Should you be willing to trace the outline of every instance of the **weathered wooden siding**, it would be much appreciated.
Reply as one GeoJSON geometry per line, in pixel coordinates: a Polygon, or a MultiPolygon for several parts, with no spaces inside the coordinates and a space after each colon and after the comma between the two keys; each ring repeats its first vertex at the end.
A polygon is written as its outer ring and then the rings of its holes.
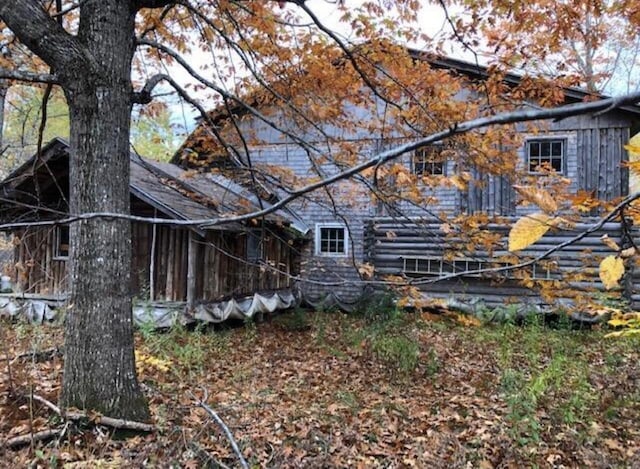
{"type": "Polygon", "coordinates": [[[208,232],[205,239],[197,240],[197,257],[202,260],[198,266],[195,294],[197,299],[205,301],[215,300],[229,296],[250,294],[257,291],[273,290],[292,286],[292,275],[296,274],[295,256],[291,248],[286,241],[274,233],[264,234],[263,259],[251,262],[247,261],[247,233],[208,232]]]}
{"type": "MultiPolygon", "coordinates": [[[[569,239],[592,225],[587,219],[570,230],[556,230],[549,233],[528,249],[514,255],[506,250],[508,229],[516,219],[507,220],[505,225],[492,224],[482,228],[497,236],[490,249],[480,247],[472,251],[472,242],[466,237],[470,234],[454,235],[448,234],[441,229],[442,223],[431,219],[415,219],[405,223],[389,218],[375,218],[368,223],[367,246],[368,261],[372,263],[378,276],[401,275],[412,279],[419,288],[427,294],[437,298],[456,297],[470,300],[479,299],[490,305],[508,302],[539,304],[541,300],[536,290],[524,287],[516,278],[521,274],[498,274],[482,277],[476,274],[460,276],[454,279],[433,281],[452,273],[459,273],[484,267],[499,266],[533,258],[569,239]],[[430,261],[430,274],[423,268],[415,269],[417,259],[423,267],[430,261]]],[[[599,239],[604,233],[622,245],[622,224],[611,222],[574,244],[566,247],[548,257],[553,262],[548,271],[545,262],[537,265],[534,279],[542,283],[566,279],[566,289],[563,294],[569,296],[575,292],[591,295],[604,291],[598,276],[598,266],[603,257],[612,253],[599,239]]],[[[640,274],[637,269],[631,271],[625,293],[635,306],[640,304],[640,274]]],[[[533,276],[532,268],[526,270],[526,276],[533,276]]],[[[609,292],[614,296],[621,292],[609,292]]]]}
{"type": "Polygon", "coordinates": [[[593,192],[596,197],[603,200],[610,200],[626,194],[628,190],[628,170],[623,166],[623,162],[628,158],[624,146],[630,137],[629,128],[613,127],[609,128],[600,128],[582,129],[577,131],[577,183],[579,188],[588,191],[593,192]]]}
{"type": "Polygon", "coordinates": [[[499,215],[513,215],[516,210],[516,193],[513,187],[514,182],[510,180],[507,176],[500,176],[483,174],[475,170],[473,176],[473,180],[467,192],[461,192],[462,204],[460,211],[465,211],[471,214],[480,212],[499,215]]]}
{"type": "MultiPolygon", "coordinates": [[[[298,264],[297,247],[290,244],[276,232],[265,230],[262,260],[251,263],[246,262],[247,232],[208,231],[203,238],[187,229],[166,226],[132,223],[132,236],[131,293],[139,298],[160,301],[186,301],[188,292],[189,244],[192,239],[195,252],[191,258],[196,261],[194,301],[217,300],[228,296],[251,294],[256,291],[273,290],[292,286],[292,277],[297,274],[298,264]]],[[[67,260],[53,258],[53,245],[55,228],[32,228],[16,234],[15,257],[15,282],[20,292],[45,294],[68,292],[67,275],[67,260]]]]}
{"type": "Polygon", "coordinates": [[[36,229],[27,229],[16,232],[14,239],[14,280],[19,291],[26,293],[49,294],[59,294],[67,292],[67,259],[55,258],[53,245],[55,237],[55,226],[36,229]]]}

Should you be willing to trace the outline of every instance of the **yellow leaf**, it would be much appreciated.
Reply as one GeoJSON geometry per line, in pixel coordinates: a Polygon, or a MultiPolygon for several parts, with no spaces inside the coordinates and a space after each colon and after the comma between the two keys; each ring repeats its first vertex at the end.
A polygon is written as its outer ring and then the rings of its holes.
{"type": "Polygon", "coordinates": [[[536,205],[545,212],[552,213],[558,211],[558,205],[552,196],[545,189],[529,186],[522,186],[514,185],[514,189],[519,193],[522,198],[536,205]]]}
{"type": "Polygon", "coordinates": [[[373,277],[374,271],[374,267],[372,264],[368,263],[364,263],[359,266],[358,270],[361,275],[366,279],[369,279],[373,277]]]}
{"type": "Polygon", "coordinates": [[[477,327],[482,325],[481,321],[475,317],[474,316],[470,316],[463,314],[457,314],[456,317],[456,321],[460,324],[467,327],[477,327]]]}
{"type": "Polygon", "coordinates": [[[629,321],[622,319],[613,319],[608,321],[608,324],[612,326],[624,326],[628,324],[629,322],[629,321]]]}
{"type": "Polygon", "coordinates": [[[625,249],[620,252],[620,257],[624,259],[624,258],[628,258],[633,256],[635,255],[637,250],[636,249],[635,247],[630,247],[626,249],[625,249]]]}
{"type": "Polygon", "coordinates": [[[509,244],[508,251],[514,251],[521,250],[529,246],[537,241],[544,236],[551,226],[553,226],[552,219],[549,215],[542,213],[536,213],[521,218],[514,224],[509,233],[509,244]]]}
{"type": "Polygon", "coordinates": [[[624,146],[624,147],[628,152],[640,155],[640,145],[635,145],[631,143],[631,140],[630,143],[624,146]]]}
{"type": "Polygon", "coordinates": [[[619,281],[624,273],[625,269],[623,260],[616,256],[611,255],[602,260],[600,264],[599,273],[600,278],[606,289],[608,290],[617,286],[619,281]]]}

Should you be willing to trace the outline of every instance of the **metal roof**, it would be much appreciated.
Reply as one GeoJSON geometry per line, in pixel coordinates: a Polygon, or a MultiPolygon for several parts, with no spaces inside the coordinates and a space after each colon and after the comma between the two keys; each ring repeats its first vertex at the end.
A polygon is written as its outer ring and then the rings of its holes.
{"type": "MultiPolygon", "coordinates": [[[[184,220],[207,220],[253,212],[269,206],[266,202],[262,202],[249,189],[241,187],[222,176],[188,171],[170,163],[163,163],[145,159],[131,152],[130,161],[130,193],[170,218],[184,220]]],[[[39,170],[47,163],[53,161],[61,163],[64,157],[68,162],[68,143],[57,137],[43,147],[39,157],[35,155],[15,170],[0,183],[0,191],[4,197],[1,211],[7,213],[11,204],[10,199],[18,200],[24,192],[22,187],[39,174],[39,170]]],[[[280,210],[263,217],[268,222],[291,227],[303,235],[309,230],[299,219],[287,211],[280,210]]],[[[244,224],[234,222],[206,227],[215,230],[244,230],[244,224]]]]}

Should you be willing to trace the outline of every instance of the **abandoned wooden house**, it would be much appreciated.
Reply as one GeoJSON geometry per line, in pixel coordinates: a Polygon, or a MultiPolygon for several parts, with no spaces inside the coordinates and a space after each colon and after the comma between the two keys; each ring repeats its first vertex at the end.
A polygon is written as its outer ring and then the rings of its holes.
{"type": "MultiPolygon", "coordinates": [[[[132,238],[131,293],[142,300],[184,302],[190,306],[252,295],[257,292],[290,290],[299,267],[299,244],[307,228],[289,212],[280,210],[261,219],[243,223],[230,223],[206,227],[183,227],[166,224],[131,222],[132,238]]],[[[189,174],[174,165],[147,160],[132,154],[130,180],[131,214],[173,220],[204,220],[252,211],[266,205],[249,191],[220,175],[189,174]]],[[[60,139],[54,139],[43,148],[39,156],[34,156],[0,183],[0,217],[2,223],[27,222],[62,219],[68,216],[69,172],[68,144],[60,139]]],[[[27,294],[65,296],[68,290],[67,265],[69,258],[69,227],[64,225],[48,225],[9,229],[14,238],[15,254],[14,269],[11,273],[16,291],[27,294]]]]}
{"type": "MultiPolygon", "coordinates": [[[[311,241],[303,250],[304,263],[302,289],[307,295],[336,294],[348,299],[358,295],[362,286],[362,272],[373,266],[375,278],[383,279],[390,275],[410,280],[429,297],[479,299],[493,305],[509,300],[543,305],[546,300],[529,286],[541,287],[563,278],[569,281],[569,288],[589,292],[600,290],[596,264],[609,249],[598,240],[604,232],[621,244],[625,227],[613,221],[575,245],[554,253],[549,259],[522,272],[484,276],[475,271],[487,267],[499,267],[525,260],[576,234],[592,222],[587,218],[565,231],[554,230],[529,250],[514,254],[507,251],[505,230],[520,217],[534,211],[535,207],[522,205],[514,186],[513,174],[493,175],[475,167],[460,168],[461,158],[448,158],[443,145],[438,144],[404,155],[398,161],[415,176],[417,186],[430,206],[400,200],[385,206],[375,202],[366,186],[342,182],[325,191],[319,191],[294,204],[294,209],[312,229],[311,241]],[[492,246],[478,249],[463,249],[472,234],[469,227],[456,227],[452,221],[458,214],[482,214],[475,228],[495,234],[492,246]],[[437,183],[438,178],[446,179],[465,169],[472,177],[467,186],[437,183]]],[[[275,129],[242,108],[235,110],[232,118],[224,109],[211,111],[212,122],[233,141],[235,127],[229,126],[229,121],[252,137],[246,159],[224,157],[206,123],[202,121],[171,161],[185,168],[201,167],[207,161],[215,167],[224,167],[228,173],[247,171],[248,165],[273,175],[285,174],[281,183],[292,176],[278,168],[285,168],[303,181],[319,177],[318,166],[326,176],[346,168],[344,161],[335,162],[323,155],[316,161],[310,160],[308,148],[288,136],[293,128],[298,130],[301,139],[311,142],[345,139],[358,148],[358,163],[384,149],[407,142],[407,137],[390,134],[376,135],[365,129],[367,116],[388,108],[382,102],[373,106],[373,110],[359,112],[350,107],[354,122],[363,122],[363,128],[347,131],[330,124],[317,123],[318,130],[296,127],[295,119],[279,114],[284,107],[271,106],[268,99],[260,111],[285,124],[282,131],[275,129]]],[[[640,107],[630,105],[594,116],[586,115],[532,125],[519,125],[520,145],[516,150],[519,172],[530,179],[544,177],[537,168],[543,164],[570,182],[569,191],[609,201],[628,194],[629,177],[625,162],[629,159],[624,146],[640,128],[640,107]]],[[[462,77],[471,84],[487,78],[487,69],[476,65],[449,58],[424,58],[416,54],[417,60],[430,60],[431,67],[462,77]]],[[[640,305],[640,277],[636,275],[626,282],[624,294],[640,305]]],[[[574,88],[564,89],[564,104],[575,103],[588,99],[590,93],[574,88]]],[[[521,77],[506,74],[505,82],[516,85],[521,77]]]]}

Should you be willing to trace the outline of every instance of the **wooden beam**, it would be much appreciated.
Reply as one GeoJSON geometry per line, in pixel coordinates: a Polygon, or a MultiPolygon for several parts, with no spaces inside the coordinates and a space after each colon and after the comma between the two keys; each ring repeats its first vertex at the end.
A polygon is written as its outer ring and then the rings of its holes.
{"type": "Polygon", "coordinates": [[[187,306],[188,310],[192,309],[195,303],[196,289],[197,267],[197,263],[198,255],[197,257],[198,246],[196,237],[197,235],[193,231],[189,231],[188,257],[187,266],[187,306]]]}
{"type": "MultiPolygon", "coordinates": [[[[149,300],[152,301],[155,299],[155,257],[157,238],[157,226],[154,222],[152,225],[152,236],[150,257],[149,280],[149,300]]],[[[153,214],[154,218],[157,217],[157,212],[155,208],[153,214]]]]}

